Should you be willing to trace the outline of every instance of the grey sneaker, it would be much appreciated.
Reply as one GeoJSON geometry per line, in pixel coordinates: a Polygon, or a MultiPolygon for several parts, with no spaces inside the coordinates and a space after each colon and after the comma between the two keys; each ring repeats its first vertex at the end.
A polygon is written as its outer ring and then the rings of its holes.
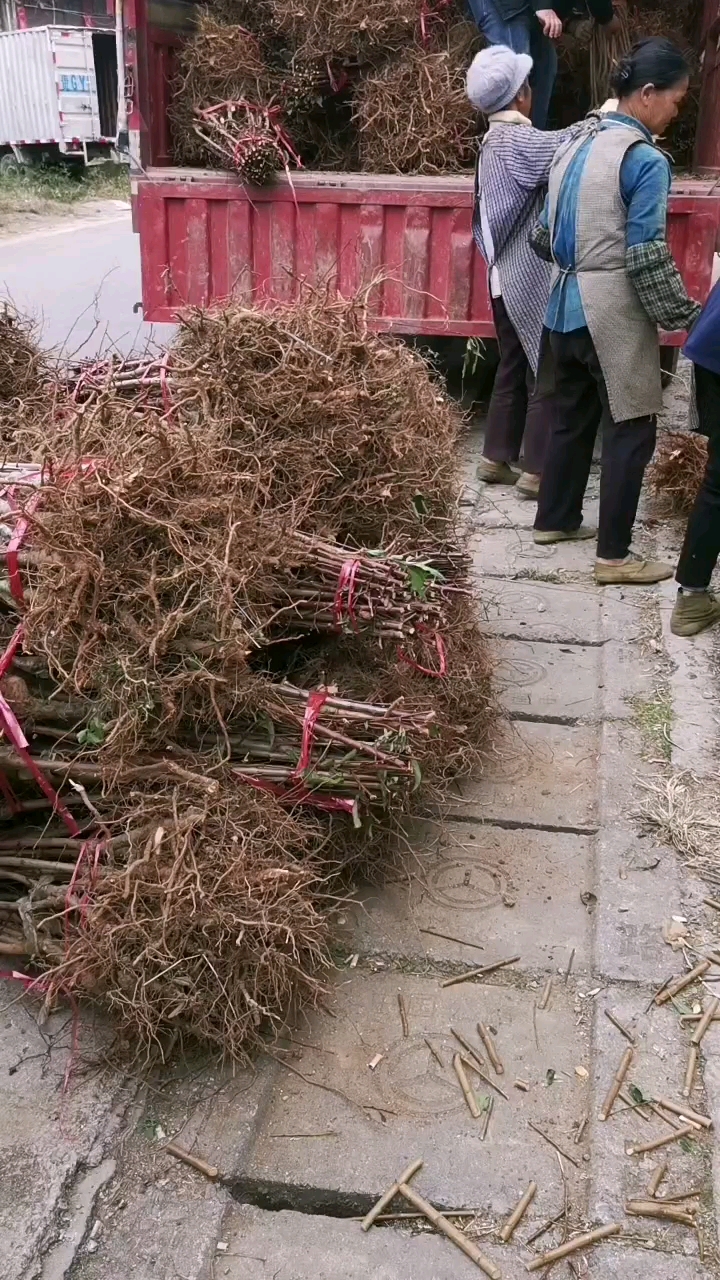
{"type": "Polygon", "coordinates": [[[720,620],[720,601],[712,591],[679,593],[671,616],[670,627],[672,634],[681,637],[694,636],[720,620]]]}

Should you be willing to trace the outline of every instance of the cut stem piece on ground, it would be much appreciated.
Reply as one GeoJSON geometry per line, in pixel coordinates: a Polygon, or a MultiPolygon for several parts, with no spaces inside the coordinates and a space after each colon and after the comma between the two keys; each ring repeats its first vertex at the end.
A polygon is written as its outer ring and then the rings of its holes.
{"type": "Polygon", "coordinates": [[[403,1036],[404,1038],[408,1038],[409,1034],[409,1027],[407,1011],[405,1000],[402,992],[398,991],[398,1004],[401,1021],[403,1036]]]}
{"type": "Polygon", "coordinates": [[[622,1234],[623,1226],[620,1222],[604,1226],[578,1236],[526,1265],[526,1269],[529,1273],[537,1271],[608,1238],[622,1234]]]}
{"type": "Polygon", "coordinates": [[[655,1171],[648,1185],[648,1197],[653,1200],[656,1196],[661,1183],[668,1173],[668,1167],[667,1163],[661,1163],[655,1171]]]}
{"type": "Polygon", "coordinates": [[[625,1210],[629,1215],[639,1217],[649,1217],[695,1227],[694,1214],[674,1205],[652,1201],[630,1201],[626,1203],[625,1210]]]}
{"type": "Polygon", "coordinates": [[[423,1160],[419,1158],[412,1162],[403,1172],[400,1177],[380,1198],[362,1221],[362,1229],[365,1233],[389,1206],[392,1201],[400,1192],[401,1184],[406,1185],[423,1166],[423,1160]]]}
{"type": "Polygon", "coordinates": [[[712,1119],[697,1112],[691,1109],[686,1105],[662,1097],[658,1097],[653,1099],[657,1105],[689,1122],[693,1121],[705,1128],[709,1129],[713,1127],[713,1123],[712,1119]]]}
{"type": "Polygon", "coordinates": [[[508,1096],[499,1085],[494,1082],[483,1070],[476,1066],[474,1061],[467,1059],[464,1064],[469,1066],[485,1083],[505,1100],[509,1101],[508,1096]]]}
{"type": "Polygon", "coordinates": [[[682,1092],[683,1098],[690,1098],[694,1083],[698,1063],[699,1051],[697,1046],[693,1045],[690,1048],[682,1092]]]}
{"type": "Polygon", "coordinates": [[[481,1022],[477,1022],[477,1028],[478,1034],[485,1048],[496,1074],[504,1074],[504,1066],[497,1052],[492,1034],[487,1026],[481,1022]]]}
{"type": "Polygon", "coordinates": [[[720,998],[713,998],[709,1003],[691,1039],[691,1044],[695,1046],[700,1045],[712,1021],[720,1008],[720,998]]]}
{"type": "Polygon", "coordinates": [[[412,1188],[406,1185],[400,1185],[399,1190],[401,1195],[415,1208],[422,1212],[435,1228],[444,1235],[461,1250],[492,1280],[502,1280],[501,1274],[498,1268],[460,1231],[453,1224],[412,1188]]]}
{"type": "Polygon", "coordinates": [[[167,1153],[203,1174],[210,1180],[216,1180],[219,1176],[219,1169],[174,1143],[168,1143],[165,1148],[167,1153]]]}
{"type": "Polygon", "coordinates": [[[602,1121],[607,1121],[619,1093],[621,1089],[633,1059],[634,1050],[631,1045],[625,1052],[614,1077],[599,1116],[602,1121]]]}
{"type": "Polygon", "coordinates": [[[627,1155],[642,1155],[662,1148],[684,1138],[692,1136],[697,1136],[697,1128],[693,1125],[686,1125],[671,1134],[644,1144],[633,1145],[627,1148],[627,1155]]]}
{"type": "Polygon", "coordinates": [[[501,1240],[505,1243],[509,1242],[534,1198],[537,1192],[537,1183],[531,1182],[528,1188],[509,1217],[499,1233],[501,1240]]]}
{"type": "Polygon", "coordinates": [[[681,977],[673,981],[657,994],[655,998],[655,1003],[660,1006],[676,996],[705,974],[711,966],[711,960],[704,959],[690,971],[681,977]]]}
{"type": "Polygon", "coordinates": [[[552,989],[553,981],[552,975],[547,980],[540,1000],[538,1006],[538,1010],[545,1010],[547,1007],[552,989]]]}
{"type": "Polygon", "coordinates": [[[450,1027],[451,1033],[468,1055],[472,1059],[477,1063],[480,1068],[484,1068],[486,1064],[484,1059],[480,1053],[472,1045],[465,1037],[454,1028],[450,1027]]]}
{"type": "Polygon", "coordinates": [[[606,1009],[604,1012],[606,1017],[611,1023],[623,1036],[631,1045],[636,1045],[636,1040],[635,1035],[618,1020],[612,1012],[606,1009]]]}
{"type": "Polygon", "coordinates": [[[456,1053],[453,1058],[453,1066],[470,1113],[474,1119],[479,1119],[481,1115],[480,1109],[467,1077],[460,1054],[456,1053]]]}
{"type": "Polygon", "coordinates": [[[518,955],[504,960],[499,961],[487,966],[468,971],[460,975],[457,975],[445,980],[440,984],[443,989],[470,980],[488,975],[502,968],[519,962],[522,958],[518,955]]]}
{"type": "Polygon", "coordinates": [[[537,1134],[542,1138],[560,1155],[571,1162],[576,1168],[580,1168],[580,1162],[572,1155],[567,1152],[561,1147],[541,1129],[532,1122],[528,1121],[528,1126],[537,1134]]]}

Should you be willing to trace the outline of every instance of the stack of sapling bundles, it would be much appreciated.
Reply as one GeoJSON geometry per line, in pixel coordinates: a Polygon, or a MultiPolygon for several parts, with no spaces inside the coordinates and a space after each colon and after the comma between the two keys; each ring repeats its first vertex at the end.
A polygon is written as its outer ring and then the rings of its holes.
{"type": "Polygon", "coordinates": [[[404,173],[438,173],[471,167],[476,153],[477,123],[465,93],[465,72],[482,41],[459,0],[272,0],[253,6],[229,6],[221,0],[201,11],[195,33],[184,46],[171,109],[175,154],[179,163],[208,164],[235,170],[244,180],[258,185],[272,180],[279,170],[300,164],[307,168],[380,170],[404,173]]]}
{"type": "Polygon", "coordinates": [[[619,31],[609,38],[587,19],[573,25],[561,40],[559,73],[551,109],[555,128],[572,124],[590,109],[601,105],[611,95],[610,82],[612,71],[618,60],[636,41],[651,37],[661,37],[672,40],[687,56],[691,69],[690,88],[677,116],[660,143],[678,168],[692,168],[699,107],[700,55],[702,42],[703,0],[618,0],[614,7],[621,23],[619,31]]]}
{"type": "MultiPolygon", "coordinates": [[[[238,307],[186,315],[158,382],[156,366],[75,371],[73,412],[56,416],[45,444],[46,483],[22,550],[24,639],[0,686],[5,702],[23,726],[30,754],[0,748],[0,770],[15,803],[0,832],[0,947],[44,969],[43,989],[53,995],[86,996],[118,1012],[122,1026],[146,1047],[186,1033],[241,1056],[266,1022],[282,1018],[289,996],[312,999],[328,952],[328,914],[341,868],[357,857],[382,859],[399,816],[443,795],[449,781],[472,768],[483,752],[489,715],[489,659],[473,613],[465,553],[457,532],[457,416],[420,358],[401,345],[369,333],[361,303],[310,298],[262,314],[238,307]],[[49,799],[39,796],[31,770],[38,769],[66,806],[48,823],[49,799]]],[[[7,607],[8,636],[17,619],[7,607]]]]}

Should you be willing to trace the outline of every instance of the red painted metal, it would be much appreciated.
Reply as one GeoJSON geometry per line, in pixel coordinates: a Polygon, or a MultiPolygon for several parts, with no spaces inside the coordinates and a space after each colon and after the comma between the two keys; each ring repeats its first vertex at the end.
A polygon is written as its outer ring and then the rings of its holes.
{"type": "MultiPolygon", "coordinates": [[[[415,178],[366,175],[300,174],[271,188],[250,191],[233,177],[201,171],[153,169],[138,184],[138,222],[140,233],[144,315],[148,321],[172,321],[183,306],[217,304],[231,295],[245,303],[260,305],[294,298],[302,284],[348,296],[366,288],[372,327],[401,334],[493,336],[485,267],[474,245],[471,228],[473,184],[467,177],[415,178]]],[[[690,179],[674,184],[668,238],[691,295],[703,301],[709,289],[720,211],[720,193],[712,182],[690,179]]]]}
{"type": "Polygon", "coordinates": [[[695,150],[695,167],[700,174],[720,176],[720,0],[705,0],[703,15],[703,60],[699,116],[695,150]]]}

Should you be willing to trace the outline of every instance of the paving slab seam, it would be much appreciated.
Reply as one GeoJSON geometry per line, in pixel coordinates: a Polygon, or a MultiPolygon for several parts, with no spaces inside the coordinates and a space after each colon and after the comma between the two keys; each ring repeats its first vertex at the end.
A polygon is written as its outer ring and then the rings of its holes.
{"type": "Polygon", "coordinates": [[[595,826],[571,825],[544,823],[535,823],[528,820],[514,819],[491,818],[476,814],[469,814],[456,811],[441,815],[431,810],[427,816],[428,820],[439,823],[450,820],[455,823],[462,823],[478,827],[496,828],[500,830],[519,831],[527,830],[555,834],[563,834],[592,837],[598,834],[599,828],[595,826]]]}
{"type": "Polygon", "coordinates": [[[575,637],[569,637],[565,638],[554,635],[536,635],[531,638],[525,635],[495,628],[492,634],[495,639],[526,643],[541,643],[558,646],[572,646],[576,648],[602,648],[610,642],[611,638],[596,640],[582,640],[575,637]]]}

